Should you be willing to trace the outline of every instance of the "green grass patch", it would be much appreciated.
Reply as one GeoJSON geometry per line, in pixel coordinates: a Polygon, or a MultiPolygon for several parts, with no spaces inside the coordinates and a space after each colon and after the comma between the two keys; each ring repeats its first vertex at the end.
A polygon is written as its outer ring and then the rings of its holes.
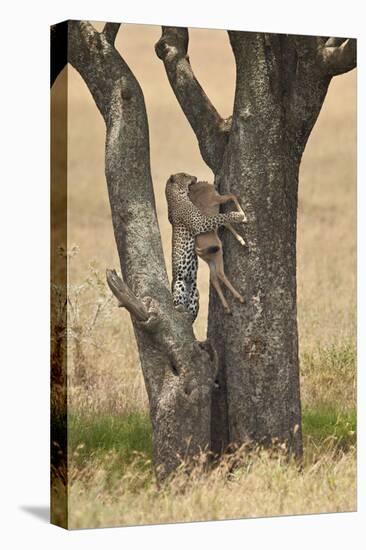
{"type": "MultiPolygon", "coordinates": [[[[68,422],[68,440],[69,456],[73,455],[79,465],[85,464],[91,456],[101,456],[110,451],[116,452],[124,464],[128,464],[139,455],[146,461],[152,460],[151,427],[149,416],[143,413],[135,412],[124,416],[78,416],[74,414],[69,415],[68,422]]],[[[304,408],[303,413],[303,432],[305,443],[310,440],[318,445],[331,437],[340,448],[345,450],[356,443],[356,411],[340,412],[335,409],[327,408],[312,409],[304,408]]]]}
{"type": "Polygon", "coordinates": [[[304,438],[308,438],[317,443],[321,443],[328,439],[332,438],[339,448],[346,450],[352,445],[356,444],[356,411],[340,412],[334,409],[328,408],[318,409],[306,409],[303,411],[302,420],[304,438]]]}
{"type": "Polygon", "coordinates": [[[93,455],[103,455],[111,450],[118,454],[123,463],[127,464],[136,459],[136,455],[141,455],[142,462],[150,460],[152,455],[151,432],[151,426],[149,418],[145,413],[134,412],[127,415],[121,416],[78,416],[72,413],[68,418],[68,441],[69,455],[73,454],[78,464],[82,465],[93,455]]]}

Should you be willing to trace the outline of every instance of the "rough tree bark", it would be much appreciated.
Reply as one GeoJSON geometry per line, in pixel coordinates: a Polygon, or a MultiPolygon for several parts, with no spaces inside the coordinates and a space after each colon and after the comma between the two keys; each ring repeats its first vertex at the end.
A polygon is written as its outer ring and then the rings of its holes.
{"type": "Polygon", "coordinates": [[[120,303],[130,311],[136,337],[144,379],[149,399],[153,436],[153,457],[158,479],[163,480],[179,463],[180,459],[210,448],[210,422],[211,390],[217,366],[216,354],[208,342],[197,342],[188,315],[174,309],[165,265],[156,213],[150,169],[148,124],[142,90],[131,71],[113,45],[120,25],[106,23],[104,30],[100,33],[88,22],[69,21],[68,60],[84,79],[106,124],[106,147],[105,168],[115,237],[121,265],[123,280],[113,271],[107,271],[108,284],[120,303]]]}
{"type": "Polygon", "coordinates": [[[332,76],[352,70],[356,64],[356,40],[348,39],[239,32],[228,32],[237,70],[235,99],[232,119],[223,120],[210,102],[193,74],[188,57],[188,31],[184,28],[163,27],[161,39],[156,45],[156,53],[163,60],[171,86],[197,137],[202,157],[214,173],[216,187],[220,193],[234,193],[239,197],[248,219],[244,236],[250,247],[244,250],[229,234],[223,233],[225,272],[247,301],[243,306],[228,296],[233,313],[231,317],[222,316],[221,305],[214,291],[210,295],[208,336],[219,356],[218,387],[213,390],[211,421],[211,450],[219,453],[230,445],[238,445],[250,441],[267,444],[276,439],[285,442],[291,452],[300,458],[302,451],[301,418],[296,300],[296,240],[298,177],[302,153],[320,111],[332,76]]]}

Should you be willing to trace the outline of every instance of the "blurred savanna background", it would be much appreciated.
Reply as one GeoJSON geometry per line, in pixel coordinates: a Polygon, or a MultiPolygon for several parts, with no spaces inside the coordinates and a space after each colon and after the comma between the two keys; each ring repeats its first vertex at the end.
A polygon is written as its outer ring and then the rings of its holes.
{"type": "MultiPolygon", "coordinates": [[[[104,122],[86,86],[76,71],[68,64],[68,243],[57,241],[57,228],[54,243],[69,258],[68,365],[69,524],[72,528],[117,525],[356,510],[356,405],[355,401],[356,319],[356,71],[334,78],[303,157],[300,175],[298,222],[298,314],[300,341],[301,385],[305,455],[302,471],[279,454],[272,455],[261,450],[244,458],[241,467],[233,471],[229,459],[213,472],[206,473],[198,466],[190,481],[179,471],[170,485],[157,491],[151,466],[151,437],[147,401],[129,314],[118,307],[105,282],[105,268],[119,268],[104,172],[104,122]]],[[[201,158],[196,139],[169,85],[163,65],[154,52],[154,45],[161,35],[160,27],[125,24],[118,32],[116,46],[136,76],[144,93],[150,129],[151,168],[158,216],[168,272],[171,277],[171,233],[164,192],[166,179],[173,173],[186,171],[212,183],[212,173],[201,158]]],[[[220,30],[190,29],[190,60],[196,76],[220,114],[226,118],[232,111],[235,87],[235,65],[227,34],[220,30]]],[[[208,299],[208,268],[200,261],[199,277],[200,311],[194,327],[198,338],[205,339],[208,299]]],[[[64,106],[60,93],[65,69],[52,88],[55,113],[64,106]]],[[[94,23],[99,31],[103,23],[94,23]]]]}

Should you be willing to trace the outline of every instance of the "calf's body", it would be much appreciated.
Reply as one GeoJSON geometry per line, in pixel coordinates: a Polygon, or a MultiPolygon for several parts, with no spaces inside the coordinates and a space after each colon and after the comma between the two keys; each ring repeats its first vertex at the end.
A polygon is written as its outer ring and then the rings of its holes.
{"type": "MultiPolygon", "coordinates": [[[[222,244],[216,230],[212,230],[195,236],[195,246],[196,254],[208,264],[210,271],[210,281],[217,292],[226,313],[231,314],[230,308],[220,286],[220,280],[242,304],[244,300],[240,293],[235,289],[225,275],[224,270],[222,244]]],[[[236,196],[231,194],[221,195],[216,191],[213,185],[206,182],[197,182],[189,186],[189,198],[201,211],[204,215],[211,216],[219,214],[220,205],[230,201],[234,202],[238,211],[244,214],[241,208],[236,196]]],[[[245,245],[245,241],[233,228],[230,224],[225,225],[233,234],[240,244],[245,245]]]]}

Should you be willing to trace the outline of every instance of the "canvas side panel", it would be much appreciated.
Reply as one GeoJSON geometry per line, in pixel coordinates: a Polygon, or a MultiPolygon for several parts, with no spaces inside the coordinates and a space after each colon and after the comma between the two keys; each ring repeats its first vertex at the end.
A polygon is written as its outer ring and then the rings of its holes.
{"type": "Polygon", "coordinates": [[[68,82],[67,59],[67,21],[51,27],[51,523],[66,528],[68,524],[68,489],[67,450],[67,260],[67,98],[68,82]]]}

